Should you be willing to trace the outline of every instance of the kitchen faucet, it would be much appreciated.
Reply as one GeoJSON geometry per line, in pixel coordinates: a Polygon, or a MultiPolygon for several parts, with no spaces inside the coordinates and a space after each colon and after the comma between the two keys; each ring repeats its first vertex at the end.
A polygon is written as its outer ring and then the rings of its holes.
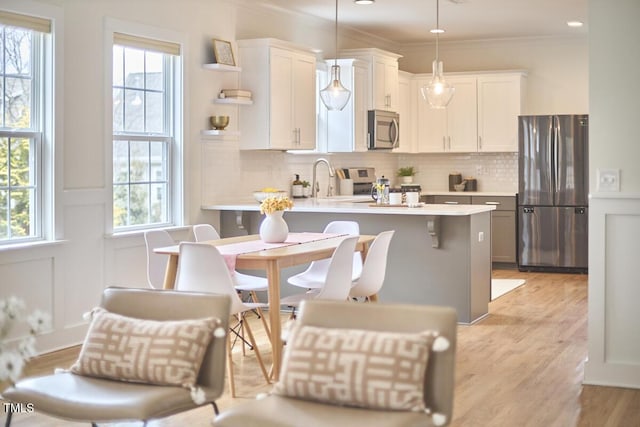
{"type": "MultiPolygon", "coordinates": [[[[315,161],[313,165],[312,186],[312,197],[317,197],[319,189],[319,184],[316,178],[317,165],[320,163],[324,163],[327,167],[329,172],[329,179],[335,176],[334,168],[333,168],[328,160],[324,158],[320,158],[315,161]]],[[[332,187],[329,180],[328,184],[327,193],[327,197],[330,197],[332,192],[332,187]]]]}

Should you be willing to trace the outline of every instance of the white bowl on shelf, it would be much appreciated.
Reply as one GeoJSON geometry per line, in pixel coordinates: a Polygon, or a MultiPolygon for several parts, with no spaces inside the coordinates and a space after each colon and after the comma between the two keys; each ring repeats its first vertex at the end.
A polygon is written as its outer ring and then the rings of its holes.
{"type": "Polygon", "coordinates": [[[454,185],[454,189],[457,191],[465,191],[466,183],[460,183],[462,184],[458,184],[454,185]]]}
{"type": "Polygon", "coordinates": [[[289,195],[286,191],[281,190],[279,191],[272,192],[258,191],[254,191],[253,194],[254,198],[259,202],[261,202],[268,197],[284,197],[289,195]]]}

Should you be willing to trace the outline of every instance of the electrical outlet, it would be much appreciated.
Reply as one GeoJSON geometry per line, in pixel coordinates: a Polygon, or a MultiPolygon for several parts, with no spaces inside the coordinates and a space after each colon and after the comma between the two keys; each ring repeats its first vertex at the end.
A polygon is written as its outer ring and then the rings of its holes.
{"type": "Polygon", "coordinates": [[[620,169],[597,169],[597,191],[604,192],[620,192],[620,169]]]}
{"type": "Polygon", "coordinates": [[[478,242],[483,242],[484,240],[484,232],[480,231],[478,234],[478,242]]]}

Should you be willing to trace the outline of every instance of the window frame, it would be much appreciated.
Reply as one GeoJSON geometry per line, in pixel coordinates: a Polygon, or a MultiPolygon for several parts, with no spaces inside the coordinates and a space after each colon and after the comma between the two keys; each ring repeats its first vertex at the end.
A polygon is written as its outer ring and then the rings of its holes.
{"type": "MultiPolygon", "coordinates": [[[[30,53],[31,69],[30,86],[31,90],[30,121],[30,128],[17,128],[0,127],[0,137],[11,139],[30,139],[33,150],[33,163],[30,173],[35,175],[33,181],[29,186],[34,188],[33,200],[30,204],[29,214],[31,233],[26,236],[9,237],[0,239],[0,247],[34,242],[53,238],[52,212],[53,208],[44,201],[52,200],[51,194],[52,188],[45,183],[53,181],[53,168],[47,165],[52,161],[52,147],[50,142],[47,148],[47,141],[52,141],[51,129],[46,124],[52,122],[53,112],[50,102],[51,94],[51,79],[53,64],[53,46],[51,34],[54,30],[48,33],[17,25],[2,25],[6,27],[12,27],[31,31],[31,49],[30,53]]],[[[6,190],[11,191],[11,184],[7,183],[6,190]]]]}
{"type": "MultiPolygon", "coordinates": [[[[160,223],[114,227],[114,190],[113,171],[114,165],[113,150],[115,138],[122,138],[128,135],[136,138],[148,135],[144,133],[134,133],[114,132],[113,125],[113,104],[109,103],[110,107],[105,109],[106,124],[105,140],[110,142],[105,145],[106,177],[109,188],[106,207],[105,228],[108,235],[123,235],[140,232],[154,228],[180,227],[184,225],[185,211],[184,170],[185,146],[184,142],[185,124],[183,120],[184,98],[184,88],[185,36],[181,33],[142,24],[108,18],[106,19],[104,44],[105,48],[105,100],[113,99],[113,59],[114,35],[118,33],[137,37],[168,41],[180,46],[180,54],[174,57],[172,66],[173,82],[173,89],[170,94],[165,92],[171,99],[172,108],[165,112],[166,116],[169,121],[171,136],[173,140],[168,150],[170,160],[167,170],[169,199],[167,219],[167,223],[160,223]]],[[[154,137],[166,137],[166,135],[153,134],[154,137]]]]}

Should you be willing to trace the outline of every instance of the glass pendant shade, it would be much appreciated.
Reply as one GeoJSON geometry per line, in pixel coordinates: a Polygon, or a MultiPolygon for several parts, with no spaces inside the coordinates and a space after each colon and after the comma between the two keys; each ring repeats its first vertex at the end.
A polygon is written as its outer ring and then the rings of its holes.
{"type": "Polygon", "coordinates": [[[432,62],[433,76],[431,81],[428,85],[421,87],[421,93],[424,99],[427,100],[432,108],[445,108],[449,103],[454,95],[455,89],[454,87],[445,81],[443,74],[443,62],[436,59],[432,62]]]}
{"type": "Polygon", "coordinates": [[[331,68],[331,74],[330,83],[325,88],[320,91],[321,100],[328,110],[341,110],[345,107],[349,100],[351,92],[342,85],[340,81],[340,66],[334,64],[331,68]]]}

